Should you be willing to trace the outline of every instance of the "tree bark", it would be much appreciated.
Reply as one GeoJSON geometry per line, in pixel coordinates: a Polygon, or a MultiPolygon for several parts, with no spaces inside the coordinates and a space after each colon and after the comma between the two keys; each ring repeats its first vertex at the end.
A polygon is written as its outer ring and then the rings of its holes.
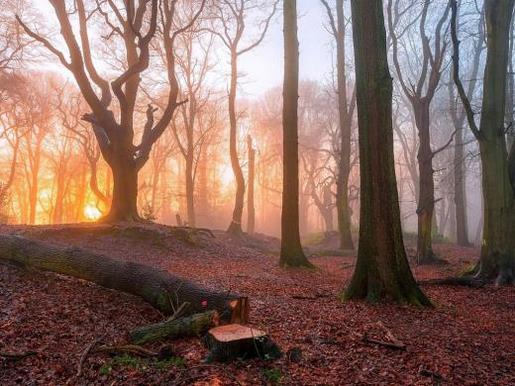
{"type": "Polygon", "coordinates": [[[250,135],[247,137],[248,157],[248,180],[247,203],[247,215],[248,219],[247,228],[247,233],[250,235],[254,234],[255,230],[255,204],[254,193],[255,171],[255,157],[256,151],[253,147],[252,141],[252,137],[250,135]]]}
{"type": "Polygon", "coordinates": [[[238,57],[235,47],[231,52],[231,74],[229,94],[229,100],[228,98],[229,108],[230,132],[229,145],[231,164],[236,183],[236,188],[235,201],[232,218],[231,222],[227,231],[231,234],[236,235],[241,235],[243,231],[242,228],[242,219],[244,203],[245,183],[243,174],[238,156],[237,141],[238,134],[237,129],[236,104],[237,83],[238,71],[237,63],[238,57]]]}
{"type": "Polygon", "coordinates": [[[157,323],[136,328],[128,333],[132,343],[139,345],[164,339],[170,339],[194,336],[199,336],[209,330],[210,328],[218,325],[218,313],[215,311],[207,311],[207,312],[196,314],[190,316],[178,318],[173,318],[157,323]]]}
{"type": "Polygon", "coordinates": [[[296,0],[284,0],[283,20],[284,42],[284,73],[283,96],[283,180],[281,226],[281,240],[280,265],[284,267],[313,267],[304,254],[300,241],[299,224],[299,180],[298,135],[298,93],[299,71],[299,57],[297,31],[297,5],[296,0]]]}
{"type": "Polygon", "coordinates": [[[403,243],[394,163],[392,118],[392,79],[389,72],[387,59],[386,38],[382,0],[351,0],[354,42],[360,153],[361,205],[358,256],[355,270],[350,283],[342,295],[343,299],[367,299],[374,302],[386,299],[417,305],[429,306],[430,302],[418,287],[410,270],[403,243]]]}
{"type": "Polygon", "coordinates": [[[429,110],[430,108],[429,103],[424,100],[420,103],[415,103],[414,107],[416,122],[418,128],[419,142],[418,158],[419,174],[419,195],[417,212],[418,220],[417,255],[417,264],[429,264],[435,262],[437,259],[433,252],[432,247],[433,224],[435,200],[434,191],[434,180],[433,176],[434,172],[432,163],[433,157],[433,153],[431,148],[429,110]]]}
{"type": "Polygon", "coordinates": [[[485,9],[487,45],[487,55],[484,73],[482,109],[479,127],[476,126],[472,109],[459,77],[459,42],[457,36],[457,1],[451,1],[453,14],[451,31],[454,50],[453,60],[454,70],[454,80],[465,108],[469,125],[479,143],[482,167],[483,215],[483,236],[480,260],[476,268],[474,278],[484,281],[494,281],[499,285],[515,283],[515,201],[515,178],[510,167],[515,161],[515,153],[512,148],[508,155],[504,125],[506,102],[507,71],[509,56],[509,36],[515,0],[508,0],[501,2],[493,0],[485,0],[485,9]]]}
{"type": "Polygon", "coordinates": [[[353,109],[349,106],[349,102],[347,92],[347,82],[345,56],[345,33],[346,29],[345,25],[344,8],[343,0],[336,0],[336,22],[337,26],[336,31],[337,67],[337,77],[338,99],[339,120],[341,140],[340,147],[340,154],[338,168],[336,200],[338,220],[338,228],[340,235],[340,249],[354,249],[351,230],[351,218],[349,206],[348,192],[349,188],[351,140],[352,113],[353,109]]]}
{"type": "Polygon", "coordinates": [[[136,263],[118,260],[102,255],[94,254],[86,250],[74,247],[58,247],[48,243],[11,235],[0,235],[0,259],[20,264],[25,267],[49,271],[66,275],[93,282],[99,285],[138,296],[166,315],[170,315],[183,303],[189,303],[184,313],[191,314],[215,309],[219,314],[221,321],[243,323],[248,321],[248,304],[247,299],[236,295],[204,289],[184,279],[173,275],[166,271],[136,263]]]}

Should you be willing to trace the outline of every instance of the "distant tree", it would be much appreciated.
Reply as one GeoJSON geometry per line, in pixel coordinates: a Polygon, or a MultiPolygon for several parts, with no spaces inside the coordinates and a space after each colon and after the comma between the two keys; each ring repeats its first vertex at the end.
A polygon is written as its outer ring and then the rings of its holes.
{"type": "Polygon", "coordinates": [[[238,127],[238,113],[236,103],[238,75],[238,59],[244,54],[252,50],[261,44],[267,32],[271,21],[276,12],[278,0],[268,1],[244,0],[225,0],[214,3],[215,22],[211,30],[222,42],[229,51],[230,55],[230,80],[228,96],[228,104],[230,131],[229,135],[231,164],[236,183],[236,191],[234,208],[231,222],[228,228],[228,232],[239,236],[242,232],[242,218],[244,205],[245,183],[243,173],[238,156],[238,127]],[[256,23],[259,35],[251,42],[246,42],[246,31],[248,35],[249,17],[256,17],[260,19],[256,23]]]}
{"type": "Polygon", "coordinates": [[[283,4],[284,59],[283,108],[283,183],[282,200],[280,265],[284,267],[311,267],[312,265],[305,256],[300,242],[299,223],[299,169],[298,146],[298,112],[299,54],[297,31],[297,5],[296,0],[284,0],[283,4]]]}
{"type": "Polygon", "coordinates": [[[33,31],[17,17],[18,21],[28,35],[40,43],[59,59],[60,63],[72,73],[84,98],[92,112],[84,115],[83,119],[91,123],[103,157],[112,169],[114,181],[111,208],[104,220],[109,222],[124,221],[141,221],[137,208],[138,182],[138,173],[148,160],[152,147],[168,126],[177,107],[181,104],[178,100],[179,89],[175,66],[175,41],[178,35],[187,30],[193,25],[203,10],[206,0],[199,1],[198,10],[191,19],[181,24],[176,16],[184,2],[173,0],[151,0],[136,2],[132,0],[124,1],[123,9],[116,1],[101,2],[97,1],[92,9],[86,9],[84,0],[76,0],[70,9],[65,0],[49,0],[54,10],[60,26],[60,32],[69,53],[69,59],[49,40],[33,31]],[[166,54],[167,62],[167,79],[169,88],[166,105],[160,118],[155,122],[155,107],[148,105],[140,143],[134,146],[136,106],[142,80],[142,75],[149,66],[151,46],[153,42],[161,44],[166,54]],[[90,38],[93,22],[103,22],[102,28],[110,38],[117,39],[124,51],[123,65],[124,69],[120,75],[110,82],[101,75],[94,63],[90,38]],[[113,93],[117,100],[119,109],[119,119],[116,119],[113,110],[113,93]],[[78,21],[78,29],[74,29],[70,17],[76,14],[78,21]],[[97,95],[96,89],[101,92],[97,95]]]}
{"type": "Polygon", "coordinates": [[[338,218],[338,228],[340,235],[340,247],[343,249],[354,249],[354,245],[351,232],[351,219],[349,203],[349,177],[351,169],[351,139],[352,119],[354,114],[355,104],[355,95],[348,96],[348,79],[346,67],[346,50],[345,43],[347,24],[345,17],[343,0],[336,0],[335,12],[326,0],[321,0],[326,10],[329,20],[330,30],[336,42],[336,58],[337,86],[339,121],[339,133],[340,139],[338,159],[338,166],[336,186],[336,203],[338,218]]]}
{"type": "Polygon", "coordinates": [[[383,7],[382,0],[352,0],[353,37],[354,41],[360,156],[361,195],[359,243],[356,267],[351,281],[343,295],[343,299],[367,299],[371,301],[380,301],[384,299],[391,299],[397,302],[428,306],[430,302],[418,287],[411,273],[407,259],[402,236],[394,162],[392,118],[392,79],[388,68],[383,7]]]}
{"type": "Polygon", "coordinates": [[[248,134],[247,139],[248,168],[248,181],[247,204],[247,215],[248,219],[247,224],[247,233],[250,235],[254,234],[255,230],[255,189],[255,164],[256,150],[253,145],[252,137],[248,134]]]}
{"type": "MultiPolygon", "coordinates": [[[[449,110],[456,133],[455,140],[453,169],[454,173],[453,179],[454,185],[455,223],[456,241],[458,245],[465,246],[470,246],[468,231],[467,200],[466,185],[465,153],[466,147],[465,134],[464,130],[466,123],[466,112],[458,102],[455,92],[455,88],[452,81],[452,68],[451,70],[451,78],[448,86],[449,96],[449,110]]],[[[481,57],[484,47],[484,41],[485,37],[484,24],[484,7],[478,17],[477,26],[478,34],[473,43],[472,60],[468,78],[470,79],[466,92],[467,98],[472,100],[477,84],[481,57]]]]}
{"type": "Polygon", "coordinates": [[[441,80],[441,72],[444,61],[447,44],[444,40],[444,25],[449,15],[449,8],[445,7],[441,15],[437,20],[432,44],[426,32],[426,26],[431,0],[424,0],[421,13],[415,14],[418,19],[406,21],[407,27],[400,24],[403,16],[409,15],[409,11],[420,3],[409,1],[407,6],[402,8],[403,0],[388,0],[388,15],[389,37],[392,43],[392,54],[395,70],[402,90],[412,107],[418,132],[419,144],[417,157],[419,171],[418,175],[419,181],[417,214],[418,219],[417,261],[420,264],[431,263],[437,260],[432,248],[434,209],[436,203],[433,162],[434,157],[449,146],[453,138],[434,151],[431,145],[431,104],[441,80]],[[401,37],[410,31],[410,25],[414,23],[418,20],[421,48],[412,42],[408,46],[421,50],[421,65],[417,80],[406,80],[406,72],[401,68],[400,57],[401,37]]]}
{"type": "Polygon", "coordinates": [[[454,51],[453,60],[453,71],[454,79],[459,95],[467,114],[468,124],[479,144],[482,168],[483,212],[483,236],[480,259],[473,273],[473,278],[483,281],[495,281],[498,285],[515,284],[515,148],[507,149],[505,120],[507,75],[509,56],[509,37],[515,0],[498,1],[494,0],[485,0],[486,41],[487,55],[483,83],[483,97],[479,127],[476,123],[472,106],[460,78],[459,42],[457,29],[458,5],[456,0],[450,0],[452,10],[451,33],[454,51]]]}

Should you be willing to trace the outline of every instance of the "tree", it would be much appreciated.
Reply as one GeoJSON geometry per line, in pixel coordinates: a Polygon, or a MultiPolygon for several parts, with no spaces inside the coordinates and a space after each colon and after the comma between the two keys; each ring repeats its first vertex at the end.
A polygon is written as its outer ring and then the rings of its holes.
{"type": "Polygon", "coordinates": [[[340,248],[345,249],[354,249],[354,245],[351,232],[351,217],[349,205],[349,177],[351,169],[350,155],[351,151],[351,138],[352,118],[354,113],[355,103],[355,95],[352,95],[349,102],[348,94],[347,90],[348,86],[345,60],[346,60],[345,40],[346,36],[346,24],[343,0],[336,0],[336,19],[327,0],[320,0],[325,8],[329,18],[329,23],[331,32],[336,42],[337,74],[337,85],[340,140],[336,192],[336,203],[338,218],[338,228],[340,235],[340,248]]]}
{"type": "MultiPolygon", "coordinates": [[[[464,166],[466,141],[464,139],[464,127],[466,123],[466,110],[460,109],[452,82],[452,73],[448,88],[449,90],[450,112],[453,124],[456,131],[453,169],[454,167],[454,192],[456,240],[457,244],[463,246],[470,246],[468,234],[468,220],[466,204],[467,203],[466,184],[466,175],[464,166]]],[[[478,35],[473,44],[473,53],[472,66],[470,70],[470,79],[466,93],[468,100],[472,99],[476,87],[482,53],[484,48],[484,7],[477,22],[478,35]]]]}
{"type": "Polygon", "coordinates": [[[441,73],[447,45],[445,41],[442,42],[444,25],[449,15],[449,8],[446,7],[435,26],[434,43],[432,48],[429,38],[426,33],[426,26],[431,0],[424,0],[419,22],[419,26],[422,54],[422,65],[417,82],[407,82],[399,61],[399,39],[409,31],[409,23],[399,34],[396,30],[399,25],[402,15],[406,15],[408,10],[418,3],[412,2],[404,9],[400,9],[400,0],[388,0],[388,22],[390,37],[392,44],[392,55],[395,69],[403,92],[412,106],[419,137],[419,146],[417,155],[419,172],[419,183],[417,215],[418,219],[417,262],[421,264],[431,263],[438,260],[432,251],[432,241],[434,210],[436,201],[435,194],[433,160],[436,155],[447,148],[452,141],[453,137],[444,145],[436,150],[431,149],[431,121],[430,117],[431,105],[441,79],[441,73]]]}
{"type": "Polygon", "coordinates": [[[304,254],[300,241],[299,222],[299,180],[298,135],[298,94],[299,72],[299,53],[297,33],[297,5],[296,0],[284,0],[283,4],[284,8],[283,12],[284,54],[283,112],[283,180],[281,226],[281,240],[280,265],[284,267],[313,267],[304,254]]]}
{"type": "Polygon", "coordinates": [[[456,0],[450,0],[452,10],[451,25],[451,34],[454,51],[453,58],[453,75],[455,84],[467,115],[467,120],[471,130],[479,144],[482,169],[483,211],[483,238],[480,259],[473,272],[473,278],[483,281],[495,281],[498,285],[515,283],[515,240],[513,236],[515,231],[515,150],[513,146],[507,151],[505,120],[507,74],[509,55],[509,36],[515,0],[498,1],[492,0],[485,0],[486,38],[487,55],[484,73],[482,106],[479,127],[476,123],[472,106],[460,79],[459,42],[457,28],[458,5],[456,0]]]}
{"type": "Polygon", "coordinates": [[[371,301],[379,301],[386,298],[402,303],[427,306],[430,302],[418,287],[411,273],[407,259],[402,236],[394,162],[392,116],[392,80],[388,68],[385,31],[382,0],[352,0],[353,37],[354,41],[360,156],[361,199],[358,256],[356,266],[351,282],[343,294],[343,299],[367,299],[371,301]]]}
{"type": "Polygon", "coordinates": [[[247,139],[248,165],[248,181],[247,204],[247,215],[248,219],[247,224],[247,233],[250,235],[254,234],[255,230],[255,205],[254,203],[255,199],[254,195],[255,173],[255,161],[256,151],[253,145],[252,137],[248,134],[247,139]]]}
{"type": "Polygon", "coordinates": [[[91,123],[103,157],[112,169],[114,182],[111,207],[109,212],[103,219],[108,222],[141,220],[137,210],[138,180],[138,173],[148,160],[151,149],[169,124],[177,107],[182,103],[178,101],[179,88],[175,70],[175,57],[174,46],[177,36],[191,27],[203,10],[206,0],[202,0],[195,15],[183,25],[179,27],[175,17],[179,7],[177,0],[146,0],[137,3],[133,0],[125,1],[125,10],[120,9],[115,1],[97,2],[93,10],[87,10],[83,0],[76,0],[74,11],[69,10],[64,0],[49,0],[54,10],[60,26],[61,35],[69,52],[69,59],[49,40],[33,31],[17,17],[18,21],[28,35],[37,41],[58,58],[61,64],[72,73],[84,98],[91,109],[91,113],[84,114],[83,119],[91,123]],[[151,43],[157,40],[158,24],[160,28],[161,40],[167,59],[168,96],[166,105],[160,118],[155,122],[155,108],[149,104],[146,111],[146,120],[143,126],[141,140],[138,145],[134,145],[137,100],[144,71],[149,67],[151,43]],[[90,42],[91,25],[95,20],[94,16],[100,18],[110,37],[117,38],[124,51],[125,56],[123,73],[110,82],[100,74],[95,65],[90,42]],[[69,16],[76,12],[78,19],[78,41],[69,16]],[[119,108],[119,116],[117,120],[113,111],[113,93],[117,100],[119,108]],[[100,98],[97,94],[96,89],[100,90],[100,98]]]}
{"type": "Polygon", "coordinates": [[[237,128],[238,122],[236,101],[238,76],[238,57],[256,48],[263,40],[277,8],[278,0],[274,0],[272,10],[268,11],[270,2],[251,0],[224,0],[219,4],[215,3],[214,7],[216,14],[216,18],[220,25],[211,27],[211,31],[219,38],[230,53],[230,81],[228,97],[228,104],[230,131],[229,145],[231,164],[236,183],[236,191],[234,208],[231,222],[228,228],[228,232],[235,235],[242,235],[242,219],[244,204],[245,182],[238,156],[237,144],[238,140],[238,132],[237,128]],[[250,43],[244,43],[245,33],[250,12],[255,13],[266,13],[257,23],[258,29],[258,37],[250,43]]]}
{"type": "Polygon", "coordinates": [[[173,130],[179,149],[185,160],[185,177],[187,216],[188,226],[196,227],[195,204],[194,196],[196,173],[199,158],[207,134],[199,124],[198,119],[209,99],[210,93],[206,86],[206,80],[209,70],[213,67],[209,57],[212,51],[213,39],[212,35],[207,39],[203,39],[203,35],[195,31],[190,31],[180,39],[180,53],[178,57],[178,63],[181,73],[181,79],[182,93],[188,98],[188,102],[181,106],[180,113],[182,120],[182,125],[173,125],[173,130]],[[179,128],[183,129],[184,134],[179,134],[179,128]],[[200,53],[195,52],[195,48],[200,48],[200,53]]]}

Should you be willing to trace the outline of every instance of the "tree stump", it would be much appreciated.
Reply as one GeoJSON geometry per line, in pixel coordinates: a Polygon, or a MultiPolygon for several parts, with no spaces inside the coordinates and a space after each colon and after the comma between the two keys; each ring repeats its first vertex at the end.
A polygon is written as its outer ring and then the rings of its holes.
{"type": "Polygon", "coordinates": [[[263,359],[274,359],[279,358],[282,354],[279,348],[269,337],[265,332],[251,327],[238,324],[230,324],[210,329],[204,340],[205,344],[210,351],[207,362],[225,362],[240,358],[246,359],[256,357],[263,359]]]}

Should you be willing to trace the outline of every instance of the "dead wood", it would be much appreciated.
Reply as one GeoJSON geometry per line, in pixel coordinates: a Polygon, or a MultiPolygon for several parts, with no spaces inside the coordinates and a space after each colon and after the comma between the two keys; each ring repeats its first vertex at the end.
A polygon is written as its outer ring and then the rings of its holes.
{"type": "Polygon", "coordinates": [[[49,243],[12,235],[0,235],[0,259],[25,267],[54,272],[86,280],[108,288],[139,296],[164,314],[172,315],[183,302],[189,304],[184,313],[189,315],[215,309],[218,313],[221,323],[244,323],[248,322],[249,308],[247,298],[224,292],[219,292],[200,287],[194,283],[173,275],[167,271],[149,266],[132,262],[119,260],[103,255],[95,254],[83,248],[55,246],[49,243]]]}

